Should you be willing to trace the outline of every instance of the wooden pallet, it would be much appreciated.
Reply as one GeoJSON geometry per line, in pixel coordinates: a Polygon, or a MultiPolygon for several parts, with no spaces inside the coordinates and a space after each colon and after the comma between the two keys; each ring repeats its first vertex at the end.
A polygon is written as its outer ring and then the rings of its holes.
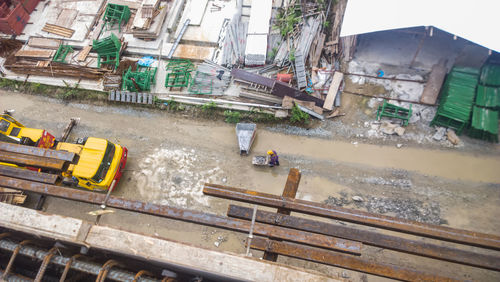
{"type": "Polygon", "coordinates": [[[43,31],[54,34],[69,38],[71,38],[75,31],[75,30],[52,24],[46,23],[42,30],[43,31]]]}

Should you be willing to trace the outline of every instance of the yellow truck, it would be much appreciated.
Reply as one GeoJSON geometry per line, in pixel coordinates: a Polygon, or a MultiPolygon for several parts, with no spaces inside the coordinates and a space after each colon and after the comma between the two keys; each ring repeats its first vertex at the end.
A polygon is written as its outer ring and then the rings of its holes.
{"type": "Polygon", "coordinates": [[[85,188],[91,190],[102,191],[113,190],[119,181],[121,177],[126,164],[128,152],[127,148],[101,138],[90,137],[80,140],[75,143],[59,142],[55,140],[54,136],[44,130],[28,128],[20,123],[11,116],[3,113],[0,117],[0,140],[8,142],[58,150],[73,152],[78,155],[76,163],[69,165],[68,169],[62,172],[63,179],[62,183],[65,185],[85,188]]]}

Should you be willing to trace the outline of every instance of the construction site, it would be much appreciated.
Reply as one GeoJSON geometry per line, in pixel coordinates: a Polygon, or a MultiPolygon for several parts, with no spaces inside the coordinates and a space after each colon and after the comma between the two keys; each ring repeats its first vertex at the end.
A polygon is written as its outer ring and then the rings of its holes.
{"type": "Polygon", "coordinates": [[[353,0],[0,0],[0,281],[428,281],[500,281],[500,147],[498,143],[500,100],[500,39],[497,35],[499,3],[494,0],[481,0],[473,5],[461,1],[353,0]]]}

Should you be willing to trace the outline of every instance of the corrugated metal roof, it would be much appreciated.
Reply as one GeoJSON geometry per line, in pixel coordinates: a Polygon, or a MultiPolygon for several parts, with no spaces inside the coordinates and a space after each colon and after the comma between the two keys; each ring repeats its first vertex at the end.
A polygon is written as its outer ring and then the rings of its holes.
{"type": "Polygon", "coordinates": [[[386,30],[423,26],[433,26],[500,53],[500,37],[497,30],[500,25],[500,18],[498,14],[500,7],[500,1],[496,0],[459,1],[453,0],[379,0],[375,1],[359,0],[348,0],[344,16],[340,37],[386,30]]]}

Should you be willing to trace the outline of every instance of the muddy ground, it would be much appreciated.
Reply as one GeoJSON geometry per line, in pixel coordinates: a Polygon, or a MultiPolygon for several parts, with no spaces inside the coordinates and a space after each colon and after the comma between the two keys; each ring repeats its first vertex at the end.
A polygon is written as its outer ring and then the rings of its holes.
{"type": "MultiPolygon", "coordinates": [[[[466,139],[464,146],[453,148],[439,144],[425,144],[392,136],[386,139],[371,139],[357,136],[357,130],[366,129],[362,121],[355,121],[356,115],[347,113],[343,120],[328,121],[314,128],[308,129],[286,126],[259,124],[257,136],[250,156],[239,156],[234,125],[203,118],[193,118],[182,112],[172,113],[165,111],[112,104],[69,103],[54,99],[16,93],[0,92],[0,109],[16,109],[14,116],[26,126],[46,129],[58,137],[71,117],[80,117],[81,121],[70,136],[70,140],[84,136],[102,137],[125,146],[130,150],[126,171],[115,194],[127,198],[205,211],[224,215],[230,201],[204,196],[201,192],[203,183],[211,182],[276,194],[281,194],[289,169],[295,167],[301,170],[302,177],[298,193],[298,198],[454,227],[500,235],[500,146],[466,139]],[[262,154],[272,148],[279,152],[281,166],[273,168],[258,168],[251,165],[252,156],[262,154]],[[404,147],[396,148],[396,143],[404,143],[404,147]],[[354,196],[360,197],[363,201],[353,201],[354,196]]],[[[116,210],[102,217],[100,223],[138,232],[166,238],[223,251],[244,253],[244,234],[166,219],[116,210]]],[[[459,279],[486,281],[500,281],[499,273],[397,253],[365,245],[363,257],[377,261],[437,273],[459,279]]],[[[98,209],[97,206],[52,198],[47,198],[44,211],[95,221],[87,212],[98,209]]],[[[348,270],[281,257],[280,262],[317,270],[329,275],[355,281],[380,281],[385,279],[348,270]]],[[[346,103],[367,103],[360,100],[346,98],[346,103]]],[[[253,256],[260,256],[260,252],[254,251],[253,256]]]]}

